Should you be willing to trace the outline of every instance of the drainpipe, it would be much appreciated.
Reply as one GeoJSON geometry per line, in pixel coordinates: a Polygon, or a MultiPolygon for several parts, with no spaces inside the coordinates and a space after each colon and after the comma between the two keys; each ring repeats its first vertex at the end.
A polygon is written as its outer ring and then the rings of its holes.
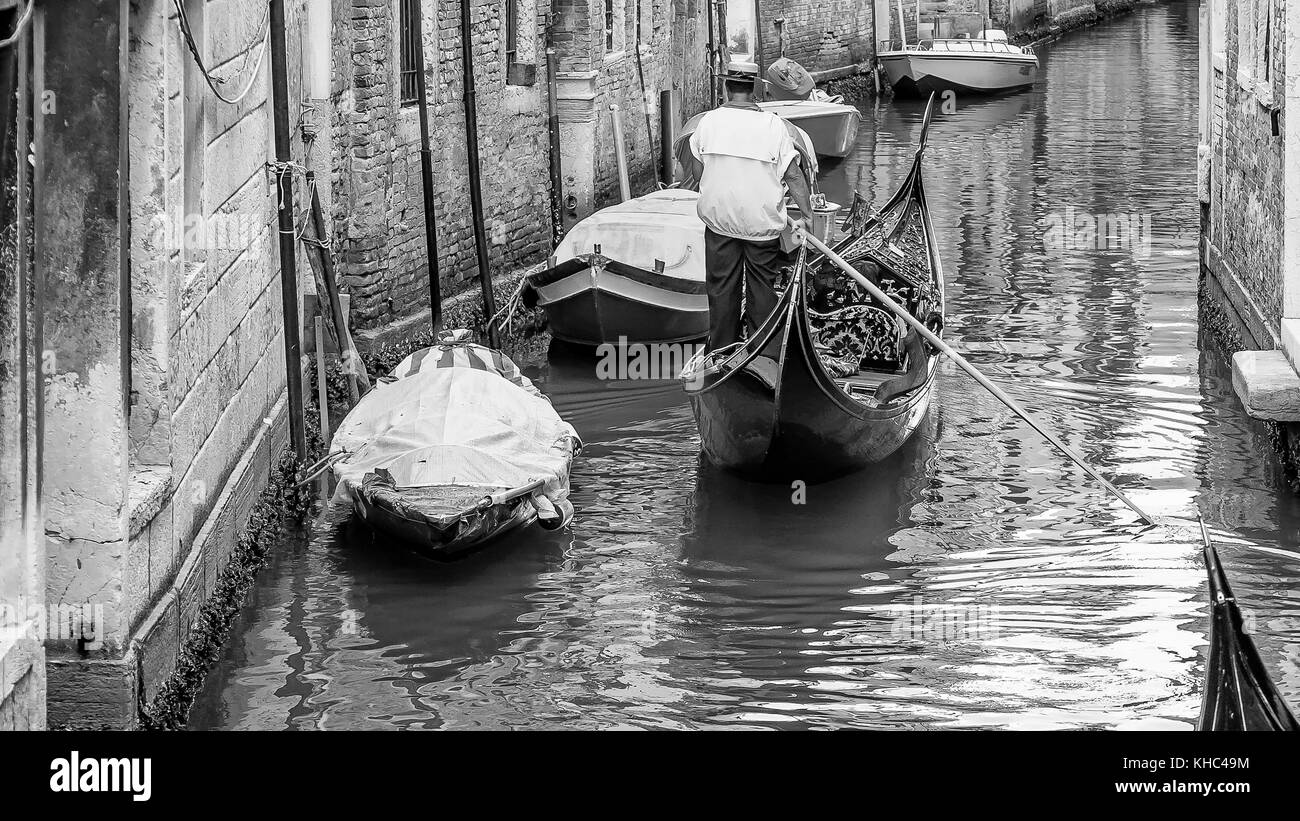
{"type": "Polygon", "coordinates": [[[473,48],[471,24],[471,0],[460,0],[462,60],[467,154],[472,219],[485,320],[489,342],[492,348],[499,347],[498,333],[492,319],[496,312],[490,272],[488,264],[481,186],[476,106],[476,95],[473,62],[473,48]]]}
{"type": "Polygon", "coordinates": [[[413,11],[413,34],[416,41],[415,56],[416,78],[420,132],[420,149],[423,195],[426,253],[427,257],[432,331],[436,335],[441,328],[442,312],[439,274],[435,203],[429,132],[427,86],[422,25],[422,3],[418,1],[411,4],[413,11]]]}
{"type": "Polygon", "coordinates": [[[284,0],[270,0],[270,38],[275,149],[278,166],[276,174],[279,227],[279,248],[284,342],[291,446],[298,457],[303,458],[306,454],[302,367],[295,249],[296,245],[292,171],[285,165],[292,160],[288,111],[287,62],[285,31],[284,0]]]}
{"type": "Polygon", "coordinates": [[[560,131],[558,113],[558,90],[557,85],[558,57],[553,42],[554,14],[548,16],[546,31],[546,44],[545,51],[547,63],[550,202],[553,242],[558,245],[564,234],[562,211],[562,180],[560,148],[560,131]]]}

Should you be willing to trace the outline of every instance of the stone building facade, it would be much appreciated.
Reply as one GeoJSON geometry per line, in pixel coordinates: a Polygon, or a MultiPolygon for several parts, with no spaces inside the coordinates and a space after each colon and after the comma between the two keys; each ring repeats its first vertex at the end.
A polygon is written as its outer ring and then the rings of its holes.
{"type": "Polygon", "coordinates": [[[1201,244],[1202,302],[1208,322],[1233,358],[1234,385],[1249,414],[1278,424],[1282,444],[1296,462],[1300,412],[1300,378],[1295,375],[1300,352],[1300,133],[1284,114],[1300,105],[1300,66],[1287,64],[1286,32],[1300,31],[1300,3],[1269,0],[1210,0],[1201,6],[1200,110],[1197,190],[1202,205],[1201,244]]]}
{"type": "MultiPolygon", "coordinates": [[[[40,359],[27,344],[31,325],[31,301],[28,289],[29,244],[19,242],[19,211],[24,213],[24,234],[30,212],[27,194],[30,177],[24,173],[21,197],[17,146],[30,136],[25,126],[18,123],[19,52],[27,53],[27,43],[0,49],[0,170],[0,730],[45,728],[44,601],[44,546],[37,502],[36,419],[35,393],[40,359]]],[[[0,32],[7,36],[16,29],[22,12],[16,0],[0,0],[0,32]]]]}
{"type": "MultiPolygon", "coordinates": [[[[42,194],[28,208],[37,241],[24,282],[41,291],[41,310],[26,330],[14,325],[16,277],[0,276],[0,497],[4,502],[0,571],[5,602],[36,603],[69,624],[16,643],[0,639],[0,726],[130,727],[170,675],[288,439],[287,384],[301,376],[301,362],[286,362],[285,328],[303,323],[303,301],[285,308],[281,287],[277,173],[293,175],[298,230],[305,228],[313,184],[323,207],[327,235],[361,340],[427,327],[429,306],[417,106],[413,100],[409,16],[416,0],[284,0],[291,162],[275,164],[266,0],[182,0],[179,15],[172,0],[87,0],[37,6],[30,33],[44,86],[32,81],[35,164],[42,194]],[[25,372],[42,414],[25,416],[11,399],[25,372]],[[27,371],[15,365],[19,340],[28,346],[27,371]]],[[[612,117],[621,121],[633,194],[652,189],[659,169],[661,91],[673,91],[681,119],[711,104],[704,2],[694,0],[469,0],[488,255],[493,277],[544,259],[552,245],[547,34],[555,44],[563,220],[571,223],[619,196],[612,117]]],[[[421,0],[443,294],[476,293],[477,265],[469,204],[459,2],[421,0]]],[[[305,245],[299,243],[292,278],[301,295],[314,289],[305,245]]]]}
{"type": "MultiPolygon", "coordinates": [[[[509,0],[467,0],[471,5],[479,158],[490,271],[496,276],[546,258],[556,237],[550,209],[547,40],[553,42],[558,62],[556,79],[562,165],[563,224],[567,226],[617,199],[619,188],[610,105],[618,106],[633,194],[647,192],[656,182],[660,135],[660,91],[675,90],[684,117],[709,105],[703,0],[509,0]]],[[[364,340],[427,324],[430,298],[425,243],[417,105],[401,88],[401,41],[408,0],[334,0],[334,25],[332,106],[334,239],[353,306],[352,317],[364,340]]],[[[475,291],[478,273],[469,194],[460,2],[423,0],[423,33],[435,179],[439,277],[444,298],[475,291]]]]}

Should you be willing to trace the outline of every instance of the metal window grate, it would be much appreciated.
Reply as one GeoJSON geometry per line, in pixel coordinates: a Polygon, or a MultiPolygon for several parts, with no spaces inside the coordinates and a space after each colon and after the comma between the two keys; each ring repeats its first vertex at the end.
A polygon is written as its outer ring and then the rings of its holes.
{"type": "Polygon", "coordinates": [[[615,17],[614,0],[605,0],[604,4],[605,30],[605,49],[608,53],[614,50],[614,31],[615,17]]]}
{"type": "Polygon", "coordinates": [[[400,0],[399,36],[400,48],[400,103],[404,105],[415,104],[418,100],[417,51],[422,46],[417,40],[413,17],[418,13],[417,3],[421,0],[400,0]]]}
{"type": "Polygon", "coordinates": [[[518,0],[505,0],[505,53],[506,65],[509,66],[517,62],[518,46],[517,18],[518,14],[518,0]]]}

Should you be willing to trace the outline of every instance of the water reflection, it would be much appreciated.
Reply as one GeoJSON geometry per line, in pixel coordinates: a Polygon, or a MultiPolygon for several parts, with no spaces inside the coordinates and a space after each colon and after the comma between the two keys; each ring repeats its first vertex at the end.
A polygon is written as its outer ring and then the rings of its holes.
{"type": "MultiPolygon", "coordinates": [[[[1197,713],[1205,628],[1204,579],[1194,535],[1142,530],[1132,515],[947,362],[928,423],[897,456],[872,470],[807,489],[747,483],[702,467],[691,412],[675,382],[598,380],[592,355],[558,347],[531,373],[587,442],[574,474],[575,526],[569,534],[521,533],[459,563],[429,564],[342,522],[278,561],[263,580],[192,719],[198,727],[889,727],[1190,727],[1197,713]]],[[[1163,4],[1064,40],[1041,52],[1042,78],[1031,93],[967,103],[936,121],[927,157],[927,184],[948,278],[951,342],[1159,516],[1196,516],[1261,545],[1294,544],[1300,508],[1232,394],[1229,372],[1198,336],[1194,161],[1196,5],[1163,4]],[[1149,216],[1147,249],[1049,242],[1052,217],[1077,213],[1149,216]]],[[[1255,617],[1257,639],[1286,695],[1300,704],[1300,566],[1286,559],[1224,548],[1235,591],[1255,617]]],[[[824,190],[838,202],[855,186],[879,203],[894,189],[915,149],[922,105],[903,101],[866,109],[857,153],[825,168],[824,190]]]]}

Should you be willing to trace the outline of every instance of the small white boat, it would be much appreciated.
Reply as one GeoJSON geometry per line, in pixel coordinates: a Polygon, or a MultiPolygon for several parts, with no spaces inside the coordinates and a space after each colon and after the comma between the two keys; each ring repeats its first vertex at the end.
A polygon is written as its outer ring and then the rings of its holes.
{"type": "Polygon", "coordinates": [[[537,304],[546,311],[552,336],[568,342],[595,346],[623,341],[638,343],[679,342],[705,337],[709,330],[707,297],[705,293],[704,226],[696,213],[697,192],[675,188],[658,191],[602,209],[573,226],[558,246],[546,269],[530,275],[525,282],[537,304]]]}
{"type": "Polygon", "coordinates": [[[1028,88],[1036,80],[1039,66],[1038,59],[1031,49],[1009,43],[1004,32],[999,30],[985,30],[976,38],[962,38],[922,40],[914,44],[891,42],[882,43],[877,55],[895,92],[902,95],[927,96],[933,92],[953,91],[959,94],[996,94],[1028,88]]]}
{"type": "Polygon", "coordinates": [[[852,151],[856,141],[861,115],[856,107],[836,102],[810,100],[775,100],[758,103],[763,110],[772,112],[802,129],[811,139],[816,155],[841,159],[852,151]]]}

